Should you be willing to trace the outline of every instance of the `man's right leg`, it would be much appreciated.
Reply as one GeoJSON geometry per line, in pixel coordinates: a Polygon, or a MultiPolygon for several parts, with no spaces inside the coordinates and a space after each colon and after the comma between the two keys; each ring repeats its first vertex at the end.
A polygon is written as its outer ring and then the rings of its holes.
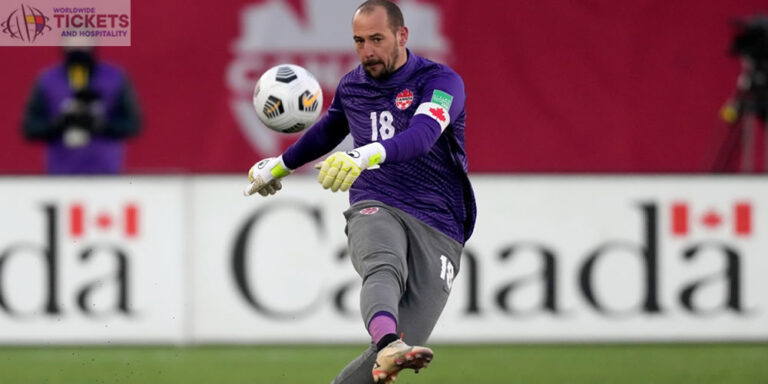
{"type": "Polygon", "coordinates": [[[377,358],[377,377],[391,379],[397,376],[401,369],[408,368],[417,371],[427,366],[434,356],[429,348],[424,347],[447,302],[453,279],[458,270],[462,247],[459,243],[424,223],[398,210],[392,209],[393,213],[399,217],[407,229],[408,243],[408,279],[406,283],[406,289],[399,302],[398,331],[403,333],[403,342],[399,341],[380,351],[377,358]]]}
{"type": "MultiPolygon", "coordinates": [[[[400,221],[388,211],[368,202],[354,205],[346,213],[349,254],[354,267],[363,280],[360,298],[361,314],[367,328],[376,314],[390,313],[396,321],[398,314],[398,306],[405,289],[408,276],[406,255],[407,251],[407,236],[400,221]]],[[[374,343],[368,349],[345,367],[332,383],[339,384],[358,384],[373,383],[372,370],[375,361],[377,349],[374,343]]]]}

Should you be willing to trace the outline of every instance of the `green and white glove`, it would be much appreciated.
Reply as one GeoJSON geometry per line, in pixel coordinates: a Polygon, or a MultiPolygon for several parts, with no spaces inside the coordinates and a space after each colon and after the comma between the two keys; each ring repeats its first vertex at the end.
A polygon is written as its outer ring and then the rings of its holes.
{"type": "Polygon", "coordinates": [[[281,156],[277,157],[267,158],[258,162],[251,167],[248,174],[249,184],[244,190],[244,195],[249,196],[257,192],[263,196],[273,195],[282,188],[280,179],[288,175],[292,172],[284,163],[281,156]]]}
{"type": "Polygon", "coordinates": [[[377,168],[380,163],[384,162],[386,156],[386,152],[383,146],[379,143],[372,143],[357,148],[347,152],[335,152],[328,157],[322,162],[317,164],[315,167],[320,169],[317,182],[321,183],[324,189],[330,189],[334,192],[339,190],[347,192],[363,170],[377,168]]]}

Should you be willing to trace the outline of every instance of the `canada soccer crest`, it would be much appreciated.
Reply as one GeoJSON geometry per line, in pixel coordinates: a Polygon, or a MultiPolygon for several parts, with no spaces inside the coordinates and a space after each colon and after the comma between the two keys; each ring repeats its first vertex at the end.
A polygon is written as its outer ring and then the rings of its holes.
{"type": "Polygon", "coordinates": [[[410,107],[413,102],[413,93],[409,89],[405,89],[399,93],[396,98],[395,103],[398,109],[404,110],[410,107]]]}

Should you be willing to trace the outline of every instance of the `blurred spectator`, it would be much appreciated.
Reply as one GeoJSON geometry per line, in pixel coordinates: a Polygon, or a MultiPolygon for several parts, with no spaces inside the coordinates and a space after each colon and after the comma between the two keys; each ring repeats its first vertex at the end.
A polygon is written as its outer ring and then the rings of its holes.
{"type": "Polygon", "coordinates": [[[140,127],[139,111],[129,79],[115,66],[98,61],[95,56],[92,41],[68,41],[63,49],[63,62],[43,71],[35,84],[27,106],[23,123],[23,131],[27,139],[47,142],[46,169],[49,174],[115,174],[122,172],[124,159],[123,140],[137,134],[140,127]]]}

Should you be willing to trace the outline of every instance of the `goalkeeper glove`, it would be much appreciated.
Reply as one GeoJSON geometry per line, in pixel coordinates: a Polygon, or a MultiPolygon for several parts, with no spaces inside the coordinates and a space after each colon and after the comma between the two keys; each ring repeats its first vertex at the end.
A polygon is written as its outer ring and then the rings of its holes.
{"type": "Polygon", "coordinates": [[[282,188],[280,179],[290,174],[291,170],[283,163],[282,156],[277,157],[267,158],[258,162],[251,167],[248,174],[250,184],[244,189],[244,195],[248,196],[257,192],[263,196],[273,195],[282,188]]]}
{"type": "Polygon", "coordinates": [[[376,168],[386,159],[386,152],[383,146],[379,143],[371,143],[347,152],[336,152],[331,155],[322,162],[315,166],[320,169],[317,182],[321,183],[324,189],[330,189],[334,192],[339,190],[347,192],[363,170],[376,168]]]}

